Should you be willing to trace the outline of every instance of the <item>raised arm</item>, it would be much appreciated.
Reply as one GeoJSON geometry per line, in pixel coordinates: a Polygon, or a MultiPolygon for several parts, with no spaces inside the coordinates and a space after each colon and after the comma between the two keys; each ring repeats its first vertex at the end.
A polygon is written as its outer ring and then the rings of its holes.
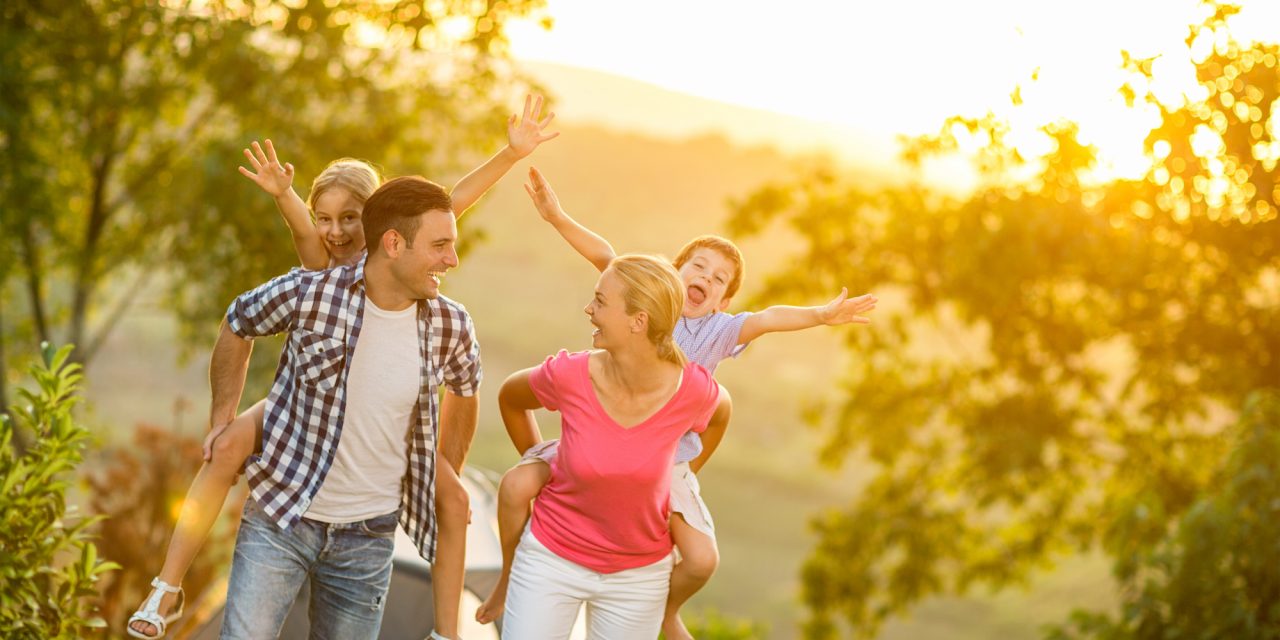
{"type": "Polygon", "coordinates": [[[542,218],[554,227],[572,248],[594,265],[602,273],[616,256],[616,252],[607,240],[574,220],[564,211],[550,185],[536,168],[531,167],[529,171],[529,183],[525,184],[525,188],[542,218]]]}
{"type": "Polygon", "coordinates": [[[732,402],[727,390],[721,385],[719,393],[718,406],[709,421],[706,430],[699,434],[703,445],[703,449],[700,455],[690,462],[690,468],[696,473],[702,468],[718,447],[726,432],[732,412],[732,402]]]}
{"type": "Polygon", "coordinates": [[[531,447],[542,441],[533,411],[543,406],[534,393],[528,381],[533,368],[515,372],[505,380],[498,396],[498,402],[502,419],[513,444],[521,455],[531,447]]]}
{"type": "Polygon", "coordinates": [[[737,344],[745,344],[766,333],[800,330],[823,325],[858,324],[868,324],[870,319],[862,315],[873,311],[878,300],[874,295],[866,294],[851,299],[847,297],[847,288],[843,288],[840,294],[826,305],[806,307],[779,305],[769,307],[760,312],[752,314],[745,320],[737,344]]]}
{"type": "Polygon", "coordinates": [[[211,358],[209,375],[211,392],[210,423],[210,431],[203,445],[203,456],[206,461],[211,459],[213,442],[235,418],[242,395],[253,344],[251,340],[244,339],[234,333],[224,318],[211,358]]]}
{"type": "Polygon", "coordinates": [[[291,233],[302,267],[311,271],[329,267],[330,257],[310,216],[306,204],[291,186],[295,167],[290,163],[280,164],[272,142],[269,138],[265,143],[265,151],[256,140],[252,144],[252,150],[246,148],[243,152],[253,167],[252,171],[242,166],[238,167],[240,173],[250,179],[273,198],[291,233]]]}
{"type": "Polygon", "coordinates": [[[517,161],[531,154],[540,144],[558,136],[559,132],[544,134],[544,130],[556,116],[553,112],[541,117],[543,102],[542,96],[526,96],[523,114],[518,118],[514,114],[508,119],[507,126],[508,143],[496,154],[461,179],[454,187],[451,193],[456,214],[459,218],[472,206],[500,179],[506,174],[517,161]]]}

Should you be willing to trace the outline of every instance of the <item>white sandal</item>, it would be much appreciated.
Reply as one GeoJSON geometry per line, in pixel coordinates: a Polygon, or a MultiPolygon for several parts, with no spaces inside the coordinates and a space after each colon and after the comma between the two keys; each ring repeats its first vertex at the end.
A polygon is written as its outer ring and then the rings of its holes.
{"type": "Polygon", "coordinates": [[[127,623],[126,630],[129,636],[146,640],[156,640],[165,636],[168,625],[179,619],[182,615],[185,602],[185,594],[180,586],[176,587],[170,585],[156,577],[152,580],[151,585],[154,589],[153,593],[136,612],[132,615],[127,623]],[[162,617],[157,613],[165,593],[175,593],[179,594],[176,611],[168,616],[162,617]],[[154,635],[147,635],[132,628],[132,624],[137,621],[145,622],[154,626],[158,632],[154,635]]]}

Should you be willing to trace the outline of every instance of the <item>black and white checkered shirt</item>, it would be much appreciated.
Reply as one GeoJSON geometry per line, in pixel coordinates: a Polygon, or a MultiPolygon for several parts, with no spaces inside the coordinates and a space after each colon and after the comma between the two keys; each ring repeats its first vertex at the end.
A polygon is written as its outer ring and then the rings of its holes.
{"type": "MultiPolygon", "coordinates": [[[[348,370],[360,332],[365,301],[364,258],[358,264],[319,271],[294,270],[236,298],[225,315],[230,328],[238,337],[251,338],[289,332],[266,405],[261,455],[250,458],[245,471],[253,498],[280,527],[288,529],[304,515],[331,467],[343,426],[348,370]]],[[[410,430],[409,465],[402,487],[400,522],[428,562],[434,560],[436,529],[434,505],[435,445],[438,435],[438,386],[443,383],[454,395],[471,396],[477,393],[482,375],[478,344],[471,319],[462,305],[443,297],[417,302],[421,362],[419,396],[410,430]]]]}

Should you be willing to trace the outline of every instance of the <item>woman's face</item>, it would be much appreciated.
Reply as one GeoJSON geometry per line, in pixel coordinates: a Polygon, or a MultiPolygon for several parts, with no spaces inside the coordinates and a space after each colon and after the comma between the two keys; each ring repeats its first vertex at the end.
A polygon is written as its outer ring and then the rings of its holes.
{"type": "Polygon", "coordinates": [[[624,284],[612,269],[606,269],[599,278],[592,299],[584,309],[591,323],[595,328],[592,334],[592,347],[599,349],[608,349],[624,344],[626,340],[633,339],[636,332],[632,330],[636,323],[636,316],[627,314],[624,296],[624,284]]]}
{"type": "Polygon", "coordinates": [[[365,248],[365,241],[361,218],[362,206],[347,189],[340,187],[332,187],[321,194],[315,201],[314,210],[317,230],[325,246],[333,260],[338,263],[345,263],[365,248]]]}

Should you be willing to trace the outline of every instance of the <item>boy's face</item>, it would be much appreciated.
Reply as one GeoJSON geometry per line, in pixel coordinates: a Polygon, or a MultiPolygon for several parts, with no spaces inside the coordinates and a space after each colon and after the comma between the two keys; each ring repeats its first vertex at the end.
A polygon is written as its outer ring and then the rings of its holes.
{"type": "Polygon", "coordinates": [[[734,274],[736,266],[735,262],[714,249],[702,247],[695,250],[687,261],[680,268],[680,274],[686,289],[686,298],[682,315],[689,318],[699,318],[716,311],[722,311],[727,308],[730,301],[725,295],[726,289],[734,274]]]}

